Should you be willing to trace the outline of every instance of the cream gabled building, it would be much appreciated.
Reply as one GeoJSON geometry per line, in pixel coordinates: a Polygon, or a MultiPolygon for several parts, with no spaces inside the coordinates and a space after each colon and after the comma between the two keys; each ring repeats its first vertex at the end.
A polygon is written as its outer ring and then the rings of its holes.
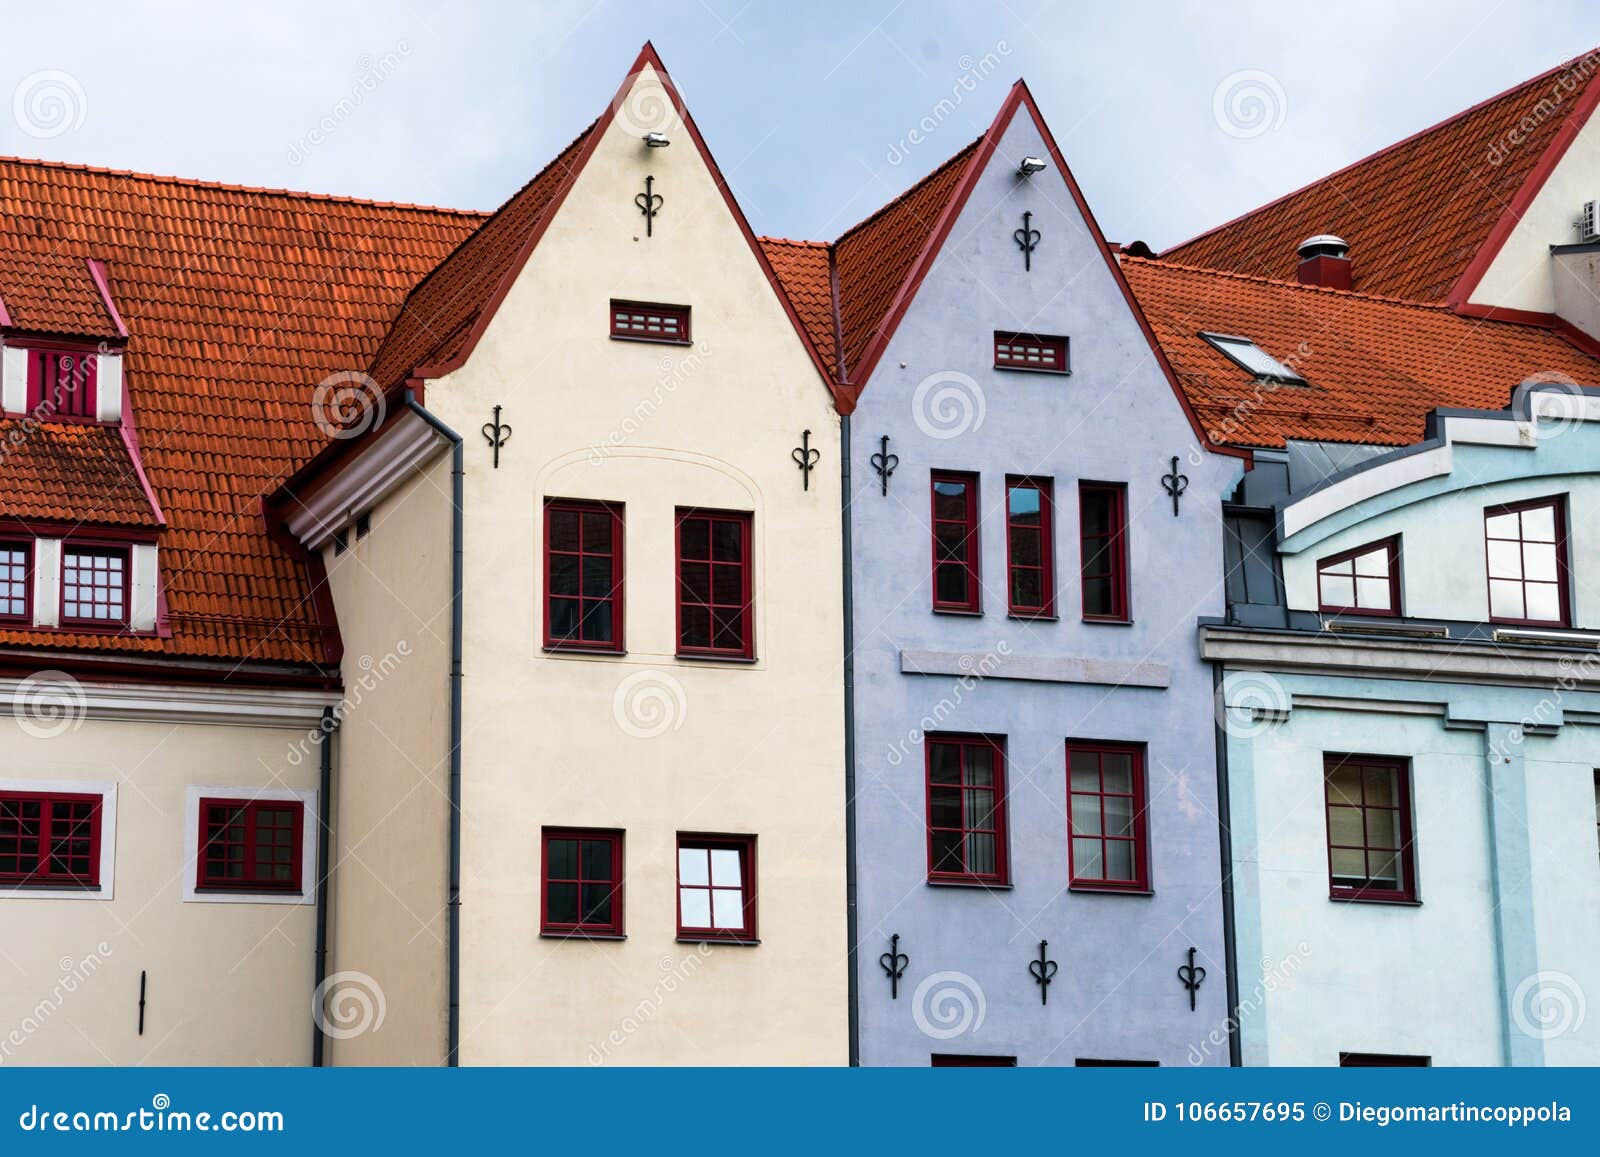
{"type": "Polygon", "coordinates": [[[268,519],[322,557],[348,656],[409,652],[380,677],[346,666],[346,686],[368,674],[369,692],[346,710],[339,738],[330,969],[370,975],[387,996],[385,1028],[334,1042],[334,1063],[591,1064],[843,1064],[847,1060],[840,418],[820,356],[653,50],[648,44],[605,113],[412,290],[376,356],[335,403],[350,428],[270,499],[268,519]]]}

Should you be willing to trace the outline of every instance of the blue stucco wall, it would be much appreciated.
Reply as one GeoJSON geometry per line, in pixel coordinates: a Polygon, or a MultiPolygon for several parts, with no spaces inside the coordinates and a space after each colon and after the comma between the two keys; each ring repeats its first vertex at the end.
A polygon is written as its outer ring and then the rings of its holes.
{"type": "Polygon", "coordinates": [[[933,1052],[1015,1055],[1020,1065],[1070,1065],[1080,1058],[1227,1064],[1212,675],[1196,654],[1195,619],[1223,612],[1220,499],[1240,473],[1239,460],[1204,454],[1055,166],[1025,181],[1014,174],[1022,155],[1049,155],[1025,105],[1010,124],[852,415],[858,908],[861,1060],[866,1065],[927,1065],[933,1052]],[[1008,744],[1011,887],[1002,891],[927,884],[923,729],[1004,735],[1008,744]],[[1069,892],[1064,743],[1069,737],[1147,743],[1152,896],[1069,892]],[[1052,477],[1057,501],[1055,560],[1059,622],[1021,622],[1006,617],[1004,495],[1007,473],[1052,477]],[[931,613],[929,473],[937,468],[980,473],[983,615],[959,617],[931,613]],[[1085,624],[1079,616],[1077,488],[1080,480],[1126,482],[1129,494],[1132,625],[1085,624]],[[1002,666],[1079,659],[1147,663],[1165,671],[1166,688],[901,673],[903,650],[1003,656],[1002,666]],[[995,371],[991,343],[995,329],[1070,335],[1073,373],[1067,377],[995,371]],[[1027,968],[1043,938],[1060,966],[1045,1006],[1027,968]],[[910,962],[896,1001],[878,961],[895,932],[910,962]],[[1194,1012],[1175,973],[1192,945],[1207,974],[1194,1012]],[[868,461],[885,433],[900,461],[884,497],[868,461]],[[1190,480],[1179,518],[1160,482],[1174,454],[1190,480]],[[1026,209],[1042,236],[1028,273],[1012,236],[1026,209]],[[918,385],[941,373],[952,376],[918,394],[918,385]],[[934,400],[941,386],[953,392],[939,411],[934,400]]]}

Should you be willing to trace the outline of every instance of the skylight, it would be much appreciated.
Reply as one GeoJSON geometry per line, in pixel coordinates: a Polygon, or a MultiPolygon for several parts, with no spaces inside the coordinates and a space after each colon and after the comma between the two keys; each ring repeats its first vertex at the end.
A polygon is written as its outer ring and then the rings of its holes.
{"type": "Polygon", "coordinates": [[[1256,378],[1290,383],[1305,384],[1302,377],[1263,350],[1248,338],[1211,333],[1201,333],[1201,337],[1256,378]]]}

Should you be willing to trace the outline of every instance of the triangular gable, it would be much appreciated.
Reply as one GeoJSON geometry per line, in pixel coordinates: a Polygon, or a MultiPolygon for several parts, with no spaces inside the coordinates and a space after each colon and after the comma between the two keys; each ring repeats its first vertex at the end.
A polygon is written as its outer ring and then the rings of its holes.
{"type": "Polygon", "coordinates": [[[1309,236],[1333,232],[1350,243],[1355,291],[1432,302],[1462,303],[1591,110],[1598,91],[1593,77],[1600,68],[1600,50],[1596,48],[1262,206],[1164,251],[1162,255],[1179,263],[1283,280],[1295,280],[1298,262],[1296,247],[1309,236]]]}
{"type": "MultiPolygon", "coordinates": [[[[836,246],[840,277],[840,309],[845,321],[845,372],[854,392],[865,386],[966,203],[979,176],[984,171],[1004,133],[1019,109],[1027,110],[1069,190],[1075,206],[1177,401],[1201,444],[1218,453],[1249,458],[1249,450],[1218,445],[1206,437],[1201,424],[1127,282],[1093,214],[1025,82],[1018,79],[985,135],[912,189],[925,191],[926,201],[916,220],[926,222],[934,206],[938,206],[937,216],[927,228],[920,250],[906,266],[904,278],[897,284],[880,288],[861,278],[846,278],[845,235],[836,246]],[[852,302],[852,294],[865,294],[869,302],[885,295],[890,299],[876,323],[862,336],[859,319],[853,341],[850,318],[872,313],[876,306],[852,302]],[[855,362],[849,361],[852,344],[861,348],[855,362]],[[950,182],[947,194],[942,192],[944,181],[950,182]]],[[[863,225],[881,221],[882,210],[863,225]]]]}
{"type": "Polygon", "coordinates": [[[849,407],[837,389],[833,376],[727,184],[652,43],[646,42],[604,114],[520,193],[510,201],[426,280],[434,283],[424,299],[419,285],[373,366],[373,377],[387,390],[404,377],[435,378],[454,370],[467,360],[620,109],[627,108],[627,99],[639,76],[648,66],[656,75],[752,252],[823,380],[846,413],[849,407]],[[432,336],[431,344],[417,340],[424,335],[432,336]]]}

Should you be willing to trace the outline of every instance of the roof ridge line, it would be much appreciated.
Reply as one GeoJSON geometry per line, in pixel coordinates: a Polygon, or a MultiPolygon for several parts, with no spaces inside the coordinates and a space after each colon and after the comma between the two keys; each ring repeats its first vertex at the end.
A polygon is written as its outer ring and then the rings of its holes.
{"type": "Polygon", "coordinates": [[[319,192],[282,187],[249,185],[204,178],[196,178],[96,165],[83,162],[62,161],[16,155],[0,155],[0,165],[15,164],[145,181],[188,188],[302,199],[388,209],[408,210],[464,217],[487,217],[493,213],[489,210],[462,209],[399,201],[388,201],[345,194],[319,192]]]}
{"type": "Polygon", "coordinates": [[[757,240],[766,243],[770,243],[811,247],[824,248],[830,247],[833,243],[825,241],[818,241],[761,234],[757,234],[757,240]]]}
{"type": "MultiPolygon", "coordinates": [[[[1226,278],[1390,305],[1397,305],[1447,313],[1456,313],[1446,301],[1434,302],[1310,284],[1236,271],[1169,260],[1157,257],[1153,258],[1135,257],[1124,254],[1123,261],[1154,268],[1166,268],[1226,278]]],[[[1528,328],[1526,323],[1511,322],[1528,328]]]]}

